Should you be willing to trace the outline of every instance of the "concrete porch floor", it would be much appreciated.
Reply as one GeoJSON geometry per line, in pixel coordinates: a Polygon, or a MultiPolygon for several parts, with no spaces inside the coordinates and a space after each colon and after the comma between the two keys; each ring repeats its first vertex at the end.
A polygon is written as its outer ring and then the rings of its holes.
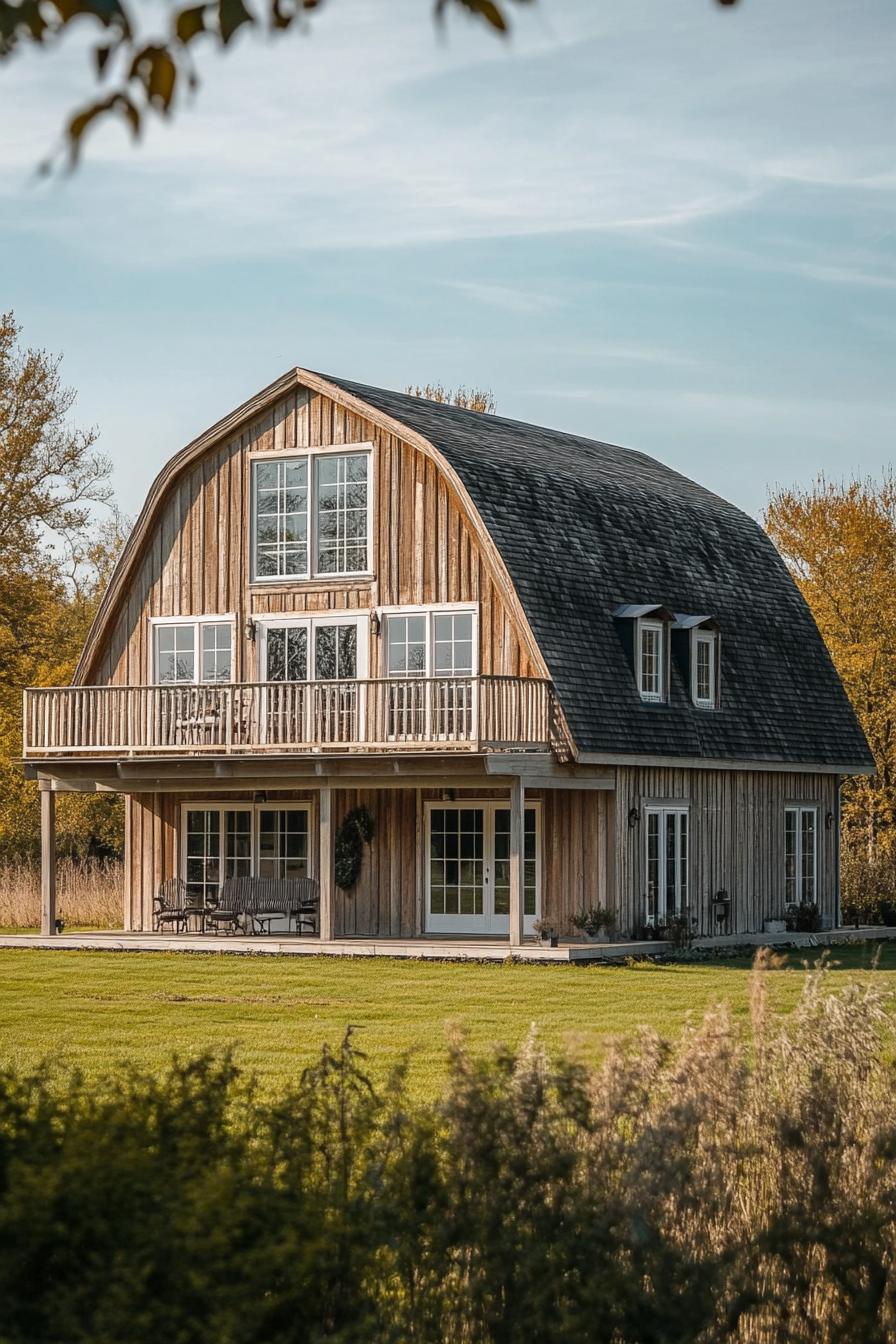
{"type": "MultiPolygon", "coordinates": [[[[279,935],[234,936],[192,933],[181,934],[110,931],[64,933],[50,937],[34,933],[0,935],[0,948],[152,952],[181,952],[247,955],[373,957],[434,960],[503,962],[512,953],[507,940],[429,936],[413,939],[340,938],[321,943],[317,938],[279,935]]],[[[896,940],[896,928],[867,927],[845,928],[812,934],[741,934],[699,939],[693,949],[733,953],[761,946],[797,949],[871,940],[896,940]]],[[[512,951],[515,960],[534,963],[588,964],[670,954],[669,943],[653,940],[601,944],[563,943],[555,949],[532,942],[512,951]]]]}

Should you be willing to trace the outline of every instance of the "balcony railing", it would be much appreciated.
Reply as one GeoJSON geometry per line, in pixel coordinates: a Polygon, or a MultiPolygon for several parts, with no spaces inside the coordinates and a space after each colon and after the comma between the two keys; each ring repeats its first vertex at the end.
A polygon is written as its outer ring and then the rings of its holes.
{"type": "Polygon", "coordinates": [[[237,684],[74,687],[26,690],[24,704],[24,757],[68,756],[250,753],[263,752],[447,750],[548,750],[555,735],[555,710],[551,684],[543,680],[490,676],[237,684]]]}

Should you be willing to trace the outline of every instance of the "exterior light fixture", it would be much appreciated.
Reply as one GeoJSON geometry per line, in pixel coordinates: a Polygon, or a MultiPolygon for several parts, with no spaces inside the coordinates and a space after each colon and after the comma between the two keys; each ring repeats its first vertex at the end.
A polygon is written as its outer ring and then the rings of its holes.
{"type": "Polygon", "coordinates": [[[831,830],[834,823],[834,813],[830,811],[826,813],[825,819],[826,829],[831,830]]]}
{"type": "Polygon", "coordinates": [[[634,829],[640,821],[640,815],[639,811],[636,807],[632,807],[628,814],[628,824],[630,829],[634,829]]]}
{"type": "Polygon", "coordinates": [[[245,638],[250,642],[255,643],[257,626],[255,622],[250,615],[245,623],[244,630],[245,638]]]}
{"type": "Polygon", "coordinates": [[[380,615],[376,608],[371,608],[370,613],[370,623],[373,636],[378,637],[380,633],[381,623],[380,615]]]}

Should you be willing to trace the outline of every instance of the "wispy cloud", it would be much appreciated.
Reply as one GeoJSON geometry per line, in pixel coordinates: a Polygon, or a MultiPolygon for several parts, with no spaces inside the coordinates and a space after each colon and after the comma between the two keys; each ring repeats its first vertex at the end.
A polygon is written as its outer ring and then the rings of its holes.
{"type": "Polygon", "coordinates": [[[440,282],[443,286],[479,303],[511,313],[522,314],[540,313],[563,306],[563,301],[558,296],[545,293],[540,293],[512,286],[474,281],[449,280],[440,282]]]}

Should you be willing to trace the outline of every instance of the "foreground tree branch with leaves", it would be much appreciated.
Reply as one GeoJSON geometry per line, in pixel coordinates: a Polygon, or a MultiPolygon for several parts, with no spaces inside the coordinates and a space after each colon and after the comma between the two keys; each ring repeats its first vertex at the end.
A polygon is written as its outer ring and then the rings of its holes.
{"type": "MultiPolygon", "coordinates": [[[[122,118],[136,140],[148,115],[171,116],[181,93],[194,93],[200,84],[195,56],[203,45],[223,51],[243,28],[274,37],[292,30],[307,31],[311,14],[336,0],[209,0],[172,7],[163,30],[149,33],[143,19],[148,6],[124,0],[0,0],[0,62],[33,45],[51,47],[74,25],[89,21],[98,33],[91,50],[95,81],[109,90],[86,103],[71,115],[64,132],[64,147],[71,165],[77,162],[86,132],[98,122],[114,118],[122,118]]],[[[502,37],[509,32],[511,10],[535,0],[421,0],[432,9],[437,22],[443,23],[450,11],[462,12],[502,37]]],[[[377,0],[385,15],[388,9],[387,0],[377,0]]],[[[719,5],[730,7],[736,0],[718,0],[719,5]]]]}

